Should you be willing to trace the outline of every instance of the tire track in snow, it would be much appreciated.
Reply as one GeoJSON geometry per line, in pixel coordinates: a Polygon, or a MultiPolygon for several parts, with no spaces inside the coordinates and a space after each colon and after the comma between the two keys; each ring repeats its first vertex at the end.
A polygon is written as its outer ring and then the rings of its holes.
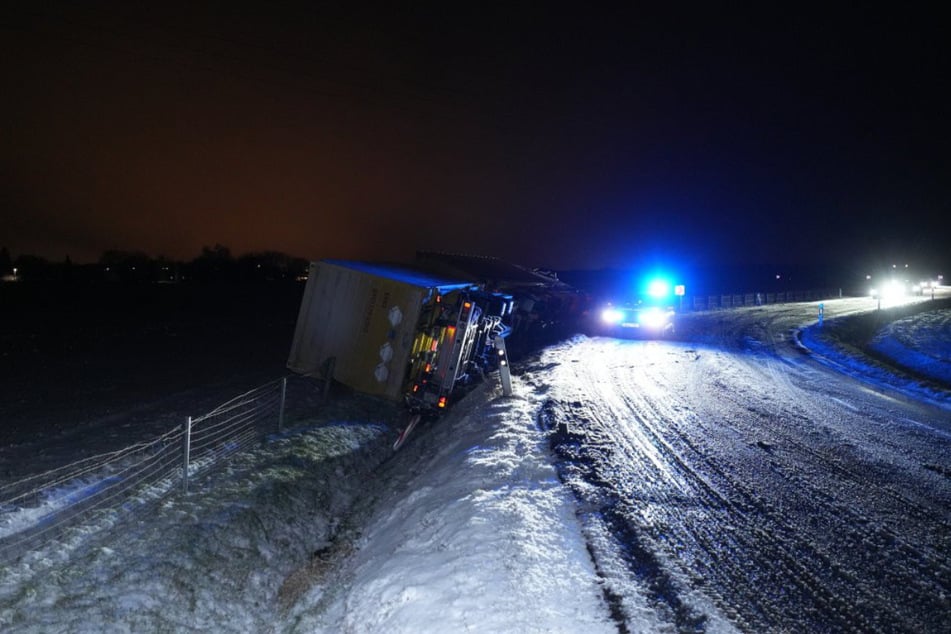
{"type": "Polygon", "coordinates": [[[589,551],[604,582],[605,598],[621,632],[628,632],[627,620],[631,619],[624,585],[605,571],[615,568],[609,561],[614,557],[620,558],[647,596],[660,619],[671,622],[677,631],[703,631],[707,617],[693,608],[683,597],[684,592],[678,581],[668,570],[648,536],[629,523],[624,512],[624,499],[616,494],[613,485],[596,466],[599,462],[597,454],[607,446],[583,441],[584,435],[576,432],[578,420],[566,412],[564,404],[549,399],[543,406],[539,415],[540,427],[552,432],[551,443],[553,451],[560,459],[555,463],[560,478],[575,494],[581,505],[578,514],[588,535],[589,551]],[[611,552],[605,552],[605,544],[594,537],[603,526],[614,540],[611,552]]]}
{"type": "MultiPolygon", "coordinates": [[[[803,431],[829,411],[817,411],[814,400],[790,398],[785,399],[797,405],[799,424],[789,425],[789,414],[777,417],[778,410],[753,410],[762,433],[769,435],[771,446],[779,447],[791,457],[781,466],[789,478],[810,491],[811,496],[800,495],[799,500],[810,510],[810,514],[837,526],[844,537],[839,539],[838,548],[847,548],[851,553],[836,552],[827,547],[817,546],[824,557],[830,561],[844,595],[849,596],[851,586],[861,587],[866,594],[874,593],[878,587],[881,599],[867,609],[874,621],[895,624],[921,623],[928,630],[929,615],[941,610],[951,581],[946,558],[949,531],[946,513],[935,507],[924,507],[898,491],[888,483],[872,483],[863,471],[845,467],[844,458],[836,453],[819,451],[803,440],[803,431]],[[936,540],[916,535],[914,544],[897,528],[885,525],[892,515],[913,520],[940,536],[938,546],[928,545],[936,540]],[[866,562],[861,573],[848,567],[850,561],[867,557],[870,548],[903,562],[901,568],[913,566],[913,573],[885,564],[866,562]],[[813,479],[821,477],[834,486],[828,495],[801,474],[806,469],[813,479]],[[882,506],[881,495],[901,505],[899,509],[882,506]],[[867,580],[873,572],[877,579],[867,580]],[[871,512],[857,511],[856,506],[871,512]]],[[[743,407],[747,401],[735,392],[723,389],[720,393],[737,407],[743,407]]],[[[784,373],[773,383],[792,394],[796,389],[784,373]]],[[[731,409],[720,402],[715,409],[731,409]]]]}
{"type": "MultiPolygon", "coordinates": [[[[684,521],[683,514],[703,512],[717,506],[729,506],[730,502],[694,470],[689,469],[681,459],[670,460],[676,453],[670,446],[659,443],[667,466],[655,472],[653,468],[659,461],[654,454],[657,442],[656,433],[611,435],[612,421],[589,410],[581,414],[570,407],[562,407],[563,417],[580,429],[587,455],[580,459],[592,473],[588,479],[604,489],[621,488],[620,501],[613,503],[610,510],[615,531],[628,543],[636,539],[639,546],[631,566],[639,576],[650,570],[652,588],[663,586],[665,592],[659,593],[658,600],[676,606],[679,611],[678,628],[690,629],[698,623],[698,617],[690,615],[686,596],[696,591],[691,586],[703,581],[705,593],[716,599],[716,588],[728,586],[732,578],[717,584],[710,584],[702,578],[723,577],[720,569],[699,557],[700,551],[716,552],[711,546],[717,536],[708,534],[684,521]],[[669,559],[689,556],[703,569],[694,574],[671,570],[669,559]],[[645,467],[632,476],[612,472],[612,466],[620,463],[632,465],[642,463],[645,467]],[[690,478],[694,479],[707,494],[698,497],[690,478]],[[645,513],[652,515],[653,521],[638,520],[645,513]],[[681,525],[688,527],[687,532],[672,530],[681,525]],[[637,504],[638,499],[646,501],[647,507],[637,504]]],[[[727,604],[727,612],[734,622],[751,631],[763,629],[761,619],[752,621],[727,604]]],[[[621,403],[614,402],[607,412],[620,413],[631,410],[622,397],[621,403]]],[[[610,393],[598,392],[590,401],[601,403],[616,400],[610,393]]],[[[751,606],[756,604],[755,594],[747,598],[751,606]]],[[[602,385],[611,385],[597,380],[602,385]]]]}
{"type": "MultiPolygon", "coordinates": [[[[913,518],[921,523],[933,526],[944,535],[951,536],[951,527],[946,508],[936,508],[932,505],[926,506],[910,498],[888,481],[875,483],[876,493],[882,493],[901,506],[902,516],[913,518]]],[[[861,487],[869,486],[869,480],[865,473],[846,467],[841,459],[817,451],[786,430],[778,428],[787,444],[796,447],[824,464],[831,470],[861,487]]],[[[789,372],[779,372],[777,362],[788,363],[781,348],[771,344],[770,352],[761,365],[768,371],[773,383],[778,385],[791,394],[805,394],[802,388],[792,381],[789,372]]],[[[928,560],[931,565],[940,572],[946,583],[951,584],[951,569],[944,554],[948,550],[944,548],[928,553],[913,546],[896,534],[894,539],[902,543],[908,555],[917,555],[928,560]]],[[[821,420],[829,415],[829,407],[820,407],[814,398],[794,399],[804,411],[804,415],[810,420],[821,420]]],[[[833,395],[825,382],[819,381],[823,397],[837,403],[855,415],[864,415],[863,410],[845,399],[833,395]]],[[[947,437],[940,429],[920,423],[905,416],[899,415],[890,421],[898,420],[917,426],[927,433],[947,437]]],[[[816,385],[812,371],[801,363],[795,365],[799,376],[805,375],[806,385],[816,385]]],[[[764,327],[770,340],[774,341],[772,322],[767,322],[764,327]]],[[[927,461],[921,461],[921,466],[927,469],[927,461]]],[[[947,545],[951,549],[951,537],[947,545]]]]}
{"type": "MultiPolygon", "coordinates": [[[[870,545],[893,560],[900,560],[903,568],[913,567],[917,572],[911,575],[887,565],[869,565],[866,573],[873,571],[882,581],[880,585],[890,588],[891,600],[883,602],[875,609],[881,611],[887,606],[896,623],[913,621],[921,616],[906,606],[916,603],[915,597],[942,596],[951,588],[951,568],[948,564],[947,552],[951,551],[951,528],[946,513],[939,508],[923,505],[905,495],[888,482],[873,477],[863,470],[849,467],[842,456],[821,452],[802,442],[795,435],[778,428],[774,435],[787,452],[797,456],[795,462],[811,462],[815,467],[810,471],[815,479],[820,472],[835,483],[828,495],[813,495],[810,501],[816,513],[826,517],[836,517],[842,532],[849,535],[847,546],[861,556],[870,545]],[[901,601],[895,600],[895,595],[902,595],[905,599],[901,601]],[[923,529],[910,528],[911,523],[923,529]]],[[[813,486],[808,477],[794,473],[795,466],[786,470],[805,487],[813,486]]],[[[827,556],[842,558],[842,553],[827,552],[827,556]]],[[[865,580],[856,578],[855,584],[866,585],[865,580]]],[[[847,570],[842,573],[850,577],[856,576],[847,570]]],[[[830,551],[831,545],[822,550],[830,551]]]]}
{"type": "MultiPolygon", "coordinates": [[[[926,631],[936,622],[914,618],[924,593],[935,591],[938,598],[924,606],[940,609],[947,587],[941,555],[917,547],[842,503],[844,496],[862,500],[861,489],[866,480],[855,470],[843,469],[837,456],[796,439],[807,425],[809,412],[790,400],[793,385],[780,373],[778,394],[766,399],[769,407],[748,407],[765,396],[745,388],[743,379],[762,389],[773,382],[732,369],[726,374],[714,364],[693,364],[702,369],[673,380],[662,354],[652,356],[649,345],[637,347],[638,364],[612,363],[610,343],[594,341],[573,349],[572,354],[590,356],[552,369],[558,389],[550,394],[565,421],[576,429],[577,456],[595,489],[610,489],[612,517],[623,518],[624,530],[636,536],[641,547],[640,556],[661,566],[651,574],[669,579],[668,589],[678,593],[684,605],[698,588],[743,630],[816,628],[846,631],[891,631],[919,622],[926,631]],[[856,551],[882,549],[917,562],[923,573],[937,573],[937,582],[924,581],[902,596],[911,607],[894,608],[889,596],[876,596],[876,586],[865,581],[861,567],[802,534],[811,521],[828,532],[849,531],[845,543],[856,551]],[[841,491],[826,492],[809,487],[813,473],[830,473],[845,484],[841,491]],[[717,406],[689,409],[680,403],[703,404],[713,394],[735,420],[719,426],[717,406]],[[792,429],[769,423],[769,412],[786,408],[801,421],[792,429]],[[740,458],[724,461],[723,457],[746,452],[753,454],[752,467],[740,458]],[[791,459],[804,461],[807,477],[798,476],[791,459]],[[791,503],[803,504],[799,518],[788,518],[791,503]],[[725,442],[736,451],[714,450],[725,442]],[[779,494],[760,488],[776,484],[779,494]]],[[[912,511],[921,523],[936,519],[934,510],[912,511]]],[[[897,582],[909,582],[901,569],[889,576],[897,582]]],[[[698,621],[693,617],[675,621],[681,629],[698,621]]],[[[915,502],[899,494],[900,500],[914,508],[915,502]]]]}
{"type": "MultiPolygon", "coordinates": [[[[829,614],[845,611],[849,607],[844,600],[826,589],[809,569],[800,564],[803,552],[790,552],[785,532],[774,526],[765,528],[759,525],[765,520],[764,506],[752,492],[727,478],[720,478],[727,487],[742,494],[745,504],[736,504],[709,481],[705,472],[724,475],[690,445],[687,436],[679,432],[678,421],[684,418],[683,410],[671,407],[669,396],[645,375],[634,381],[640,389],[623,391],[621,404],[612,408],[618,412],[628,411],[635,413],[638,425],[649,435],[651,444],[659,449],[674,471],[691,481],[691,495],[711,520],[696,523],[678,513],[669,513],[665,530],[683,529],[678,546],[682,552],[690,555],[692,564],[703,568],[705,578],[718,580],[713,588],[733,588],[733,594],[746,587],[744,601],[749,611],[757,613],[763,622],[753,624],[757,628],[775,626],[777,619],[774,606],[760,600],[761,588],[756,584],[749,586],[749,570],[721,565],[724,560],[736,552],[753,553],[757,556],[757,568],[775,577],[777,568],[786,581],[795,585],[802,601],[813,599],[829,614]],[[713,520],[714,516],[740,529],[725,535],[713,520]]],[[[869,623],[864,622],[861,613],[849,614],[849,621],[860,623],[860,629],[871,631],[869,623]]],[[[606,375],[595,377],[597,385],[611,385],[606,375]]],[[[666,505],[670,509],[678,510],[677,505],[666,505]]],[[[817,557],[817,553],[809,552],[808,557],[817,557]]]]}

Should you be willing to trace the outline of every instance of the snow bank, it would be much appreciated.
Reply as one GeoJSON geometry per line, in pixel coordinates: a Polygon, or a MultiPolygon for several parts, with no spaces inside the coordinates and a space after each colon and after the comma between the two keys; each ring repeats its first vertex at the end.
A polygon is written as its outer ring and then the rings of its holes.
{"type": "Polygon", "coordinates": [[[375,474],[381,486],[363,507],[365,528],[337,579],[326,586],[316,585],[292,612],[293,631],[401,632],[439,631],[586,632],[617,631],[603,603],[594,566],[585,547],[570,495],[560,483],[533,421],[537,407],[525,394],[504,400],[486,384],[434,426],[419,431],[396,457],[375,474]]]}
{"type": "Polygon", "coordinates": [[[938,310],[908,317],[888,324],[877,333],[870,344],[870,348],[878,354],[887,358],[904,368],[913,368],[916,372],[951,386],[951,310],[938,310]]]}
{"type": "Polygon", "coordinates": [[[893,322],[884,321],[888,315],[877,312],[858,314],[826,321],[824,327],[817,324],[800,330],[797,334],[800,343],[824,363],[882,389],[896,390],[913,398],[920,398],[946,409],[951,409],[951,309],[946,309],[947,301],[937,306],[923,304],[907,309],[916,313],[902,317],[898,314],[893,322]]]}

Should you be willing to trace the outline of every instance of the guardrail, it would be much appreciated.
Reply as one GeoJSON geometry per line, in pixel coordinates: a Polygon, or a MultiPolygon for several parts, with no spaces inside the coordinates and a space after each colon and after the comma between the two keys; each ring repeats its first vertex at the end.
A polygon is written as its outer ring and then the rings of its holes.
{"type": "Polygon", "coordinates": [[[266,434],[282,430],[287,382],[286,377],[253,389],[198,417],[189,417],[186,423],[150,441],[139,443],[117,451],[87,458],[56,469],[0,485],[0,563],[7,565],[28,552],[63,537],[83,524],[93,522],[100,516],[141,508],[164,498],[181,484],[183,492],[187,494],[189,479],[211,471],[230,455],[247,449],[262,440],[266,434]]]}
{"type": "Polygon", "coordinates": [[[764,293],[760,292],[708,295],[695,295],[685,296],[679,308],[683,311],[700,311],[784,303],[811,301],[834,298],[843,296],[842,289],[823,289],[821,290],[812,290],[764,293]]]}

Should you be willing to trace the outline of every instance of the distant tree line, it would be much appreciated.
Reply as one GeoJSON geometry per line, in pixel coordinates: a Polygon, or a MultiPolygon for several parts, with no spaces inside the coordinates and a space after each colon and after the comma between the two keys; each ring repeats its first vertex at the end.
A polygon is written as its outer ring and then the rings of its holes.
{"type": "Polygon", "coordinates": [[[3,281],[42,282],[71,282],[174,283],[183,282],[224,283],[295,280],[307,274],[308,260],[273,251],[254,252],[235,257],[228,247],[218,244],[213,247],[203,247],[201,254],[189,261],[179,261],[160,256],[154,257],[139,251],[109,250],[103,252],[96,263],[76,264],[67,256],[63,261],[55,262],[39,256],[25,254],[12,258],[6,247],[0,248],[0,277],[3,281]]]}

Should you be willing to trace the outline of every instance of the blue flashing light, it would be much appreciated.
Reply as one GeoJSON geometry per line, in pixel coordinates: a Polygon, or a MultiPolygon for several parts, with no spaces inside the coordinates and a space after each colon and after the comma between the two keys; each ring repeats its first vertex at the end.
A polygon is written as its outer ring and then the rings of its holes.
{"type": "Polygon", "coordinates": [[[657,278],[650,281],[647,288],[648,295],[655,298],[663,298],[669,296],[670,292],[670,284],[665,279],[657,278]]]}

